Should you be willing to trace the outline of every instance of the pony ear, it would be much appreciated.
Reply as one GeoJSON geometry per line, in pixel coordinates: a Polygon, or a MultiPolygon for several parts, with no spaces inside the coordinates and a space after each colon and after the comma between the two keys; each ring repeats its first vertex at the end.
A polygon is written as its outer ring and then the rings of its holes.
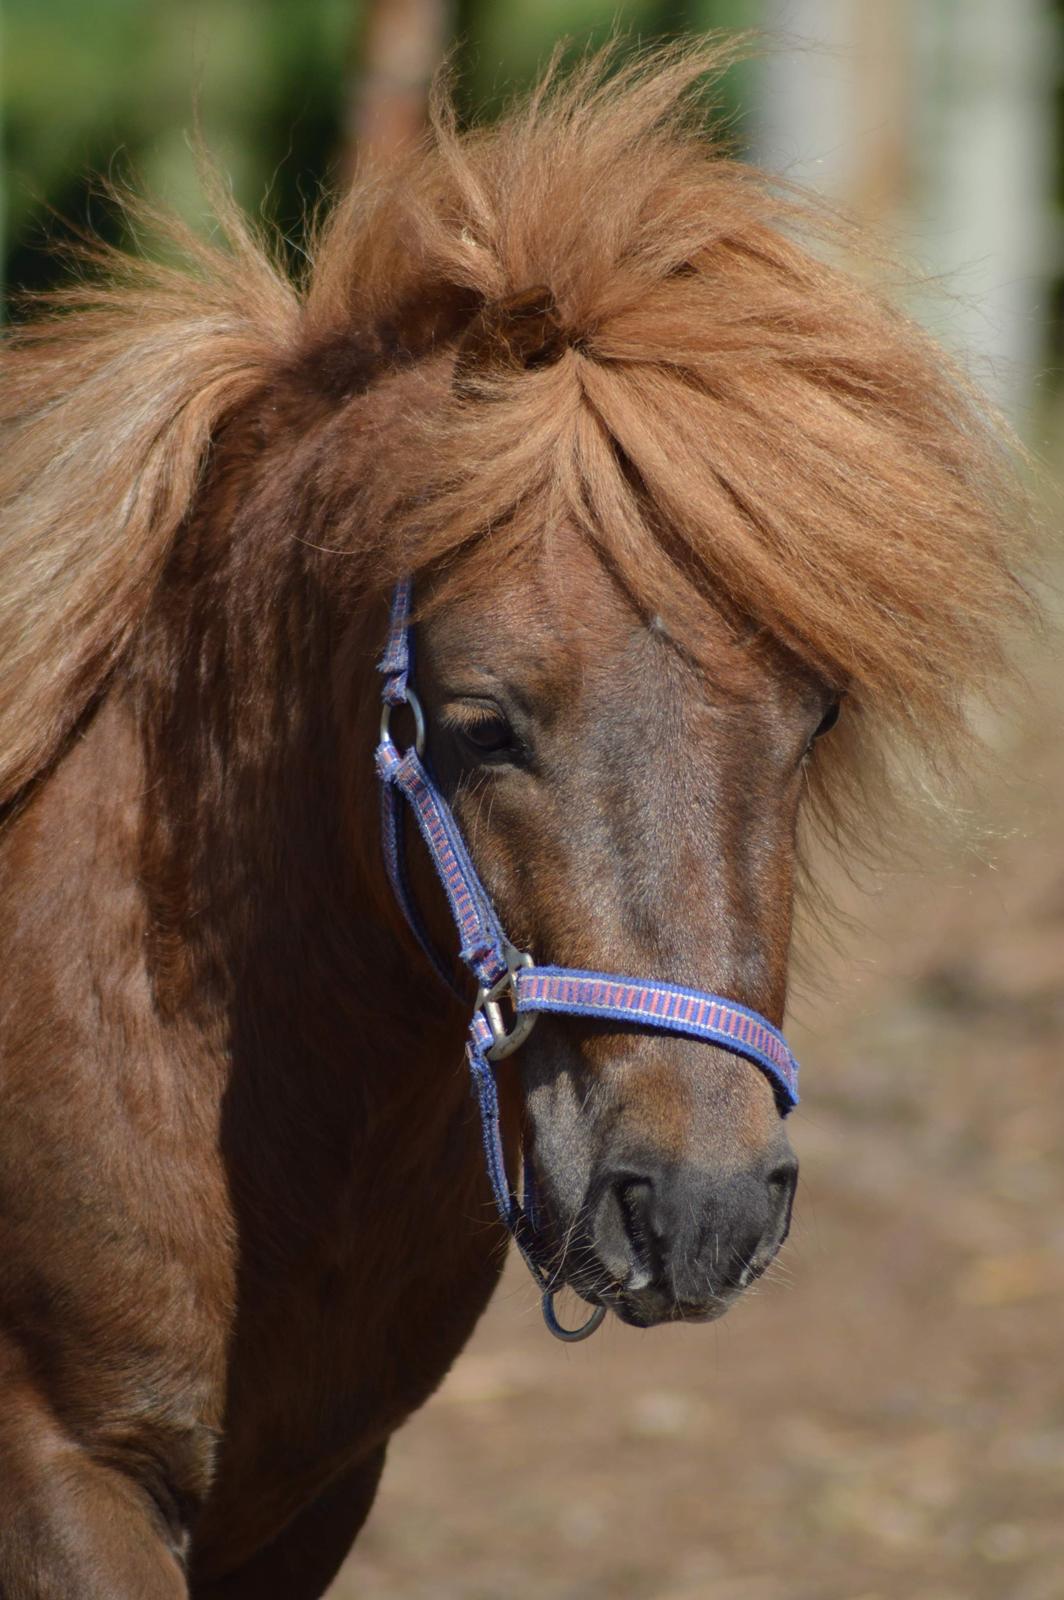
{"type": "Polygon", "coordinates": [[[454,376],[455,387],[459,388],[478,369],[495,368],[516,371],[547,365],[559,359],[572,342],[562,324],[554,297],[549,287],[540,285],[485,304],[468,326],[458,344],[454,376]]]}

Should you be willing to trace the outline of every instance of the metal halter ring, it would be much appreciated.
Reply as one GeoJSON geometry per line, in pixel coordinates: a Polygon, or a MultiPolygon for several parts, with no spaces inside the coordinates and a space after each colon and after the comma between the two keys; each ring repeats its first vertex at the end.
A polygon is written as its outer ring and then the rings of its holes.
{"type": "Polygon", "coordinates": [[[534,964],[531,954],[520,951],[506,943],[503,953],[508,969],[490,988],[480,987],[474,1008],[482,1013],[491,1031],[493,1043],[483,1052],[489,1061],[497,1061],[509,1056],[522,1044],[537,1020],[537,1012],[516,1013],[516,972],[534,964]],[[509,997],[514,1014],[513,1024],[508,1028],[500,1003],[505,996],[509,997]]]}
{"type": "Polygon", "coordinates": [[[380,723],[380,740],[392,742],[390,730],[390,724],[392,712],[404,705],[408,706],[412,714],[415,726],[414,749],[419,758],[423,755],[425,742],[425,722],[423,712],[418,697],[412,689],[407,687],[404,700],[394,704],[387,700],[383,702],[380,723]]]}
{"type": "Polygon", "coordinates": [[[600,1305],[592,1308],[590,1316],[585,1323],[574,1329],[568,1329],[558,1322],[553,1303],[555,1290],[547,1290],[542,1297],[542,1307],[544,1319],[548,1330],[553,1336],[564,1342],[579,1342],[591,1336],[601,1324],[606,1315],[607,1307],[600,1305]]]}

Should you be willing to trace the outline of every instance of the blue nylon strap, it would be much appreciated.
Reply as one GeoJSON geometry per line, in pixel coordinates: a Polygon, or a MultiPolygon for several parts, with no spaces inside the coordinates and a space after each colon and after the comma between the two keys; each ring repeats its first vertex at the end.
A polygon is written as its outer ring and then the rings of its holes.
{"type": "Polygon", "coordinates": [[[485,1023],[481,1029],[476,1018],[471,1025],[467,1049],[467,1055],[474,1086],[481,1112],[482,1133],[486,1164],[496,1201],[511,1232],[515,1231],[519,1218],[519,1207],[508,1182],[500,1129],[496,1079],[485,1052],[491,1043],[491,1034],[485,1023]]]}
{"type": "Polygon", "coordinates": [[[484,1051],[491,1042],[491,1032],[484,1023],[480,1028],[475,1017],[467,1044],[467,1061],[479,1110],[486,1167],[498,1212],[532,1274],[543,1290],[549,1286],[548,1266],[540,1259],[536,1244],[537,1235],[530,1165],[525,1167],[525,1202],[523,1207],[512,1190],[506,1170],[501,1134],[496,1080],[492,1066],[484,1051]]]}
{"type": "MultiPolygon", "coordinates": [[[[408,882],[405,859],[405,831],[403,825],[405,809],[400,792],[382,772],[381,797],[381,820],[382,842],[389,878],[396,896],[417,941],[442,983],[462,999],[462,992],[442,957],[432,944],[419,914],[408,882]]],[[[379,748],[378,753],[378,768],[383,758],[379,748]]]]}
{"type": "Polygon", "coordinates": [[[548,1012],[610,1020],[696,1039],[725,1049],[757,1065],[768,1076],[781,1101],[784,1114],[798,1103],[797,1084],[798,1066],[782,1034],[761,1015],[740,1004],[706,992],[662,982],[566,968],[530,966],[515,974],[516,1009],[519,1014],[548,1012]]]}
{"type": "MultiPolygon", "coordinates": [[[[449,806],[435,787],[414,748],[401,755],[388,733],[384,733],[376,751],[376,764],[383,788],[383,842],[387,867],[397,898],[418,941],[446,985],[459,993],[445,961],[432,947],[410,894],[403,855],[400,795],[409,803],[444,888],[460,939],[459,957],[484,987],[489,988],[507,971],[504,950],[507,942],[488,896],[481,883],[449,806]]],[[[393,592],[387,644],[378,667],[384,678],[382,697],[387,706],[406,704],[410,697],[409,675],[412,658],[409,618],[412,595],[411,579],[399,582],[393,592]]]]}
{"type": "MultiPolygon", "coordinates": [[[[782,1034],[761,1014],[724,997],[663,982],[558,967],[529,965],[513,971],[511,997],[518,1017],[547,1012],[588,1017],[689,1037],[724,1048],[756,1065],[769,1078],[784,1116],[797,1101],[798,1066],[782,1034]]],[[[414,934],[442,981],[460,995],[448,962],[431,946],[411,894],[404,861],[402,815],[409,804],[444,889],[460,941],[459,959],[486,992],[510,973],[507,955],[515,956],[471,859],[453,813],[413,747],[401,753],[390,736],[386,712],[375,760],[382,787],[382,844],[389,880],[414,934]]],[[[517,1199],[507,1176],[500,1129],[497,1088],[490,1053],[500,1043],[482,1008],[471,1017],[466,1056],[480,1113],[485,1162],[499,1214],[544,1292],[544,1315],[558,1337],[584,1337],[601,1320],[601,1307],[583,1329],[569,1334],[554,1319],[547,1268],[540,1255],[531,1167],[526,1164],[524,1208],[517,1199]]],[[[409,621],[412,589],[406,578],[394,590],[387,644],[380,665],[383,703],[392,708],[416,700],[410,686],[412,652],[409,621]]]]}
{"type": "Polygon", "coordinates": [[[379,670],[385,678],[381,696],[387,704],[396,705],[406,703],[411,656],[409,621],[412,592],[412,581],[408,576],[398,583],[393,592],[390,615],[388,636],[384,653],[379,664],[379,670]]]}
{"type": "MultiPolygon", "coordinates": [[[[454,816],[430,779],[414,749],[400,755],[390,738],[381,742],[377,754],[378,770],[383,781],[408,801],[443,885],[461,942],[458,956],[483,986],[490,987],[508,970],[504,952],[506,941],[489,900],[470,859],[454,816]]],[[[405,909],[412,908],[401,861],[397,857],[394,865],[403,882],[399,897],[405,909]]]]}

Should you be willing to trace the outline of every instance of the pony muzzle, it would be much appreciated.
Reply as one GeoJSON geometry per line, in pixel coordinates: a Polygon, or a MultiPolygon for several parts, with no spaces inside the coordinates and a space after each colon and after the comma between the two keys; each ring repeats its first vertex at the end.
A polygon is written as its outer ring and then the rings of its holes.
{"type": "Polygon", "coordinates": [[[668,1163],[652,1156],[607,1165],[595,1178],[588,1203],[588,1245],[609,1288],[599,1292],[623,1320],[641,1326],[673,1320],[706,1321],[721,1315],[740,1293],[765,1272],[787,1236],[798,1170],[795,1158],[783,1140],[743,1169],[722,1175],[690,1163],[668,1163]]]}

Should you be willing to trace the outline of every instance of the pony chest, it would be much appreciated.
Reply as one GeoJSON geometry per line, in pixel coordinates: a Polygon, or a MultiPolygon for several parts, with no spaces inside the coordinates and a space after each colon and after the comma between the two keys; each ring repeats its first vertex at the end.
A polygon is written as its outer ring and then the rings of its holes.
{"type": "Polygon", "coordinates": [[[503,1235],[492,1218],[492,1197],[476,1167],[476,1180],[455,1195],[431,1183],[423,1187],[419,1205],[400,1204],[395,1189],[382,1183],[370,1195],[359,1185],[334,1225],[272,1276],[246,1277],[230,1363],[227,1416],[218,1472],[200,1535],[204,1543],[255,1549],[348,1468],[369,1458],[433,1392],[468,1339],[497,1282],[504,1253],[503,1235]]]}
{"type": "Polygon", "coordinates": [[[239,1309],[230,1365],[227,1454],[245,1454],[248,1461],[301,1461],[312,1474],[322,1462],[350,1458],[384,1439],[431,1394],[468,1338],[498,1279],[505,1242],[483,1169],[475,1112],[464,1084],[448,1115],[405,1147],[379,1125],[351,1144],[347,1161],[324,1171],[321,1161],[300,1192],[290,1179],[242,1228],[239,1309]]]}

